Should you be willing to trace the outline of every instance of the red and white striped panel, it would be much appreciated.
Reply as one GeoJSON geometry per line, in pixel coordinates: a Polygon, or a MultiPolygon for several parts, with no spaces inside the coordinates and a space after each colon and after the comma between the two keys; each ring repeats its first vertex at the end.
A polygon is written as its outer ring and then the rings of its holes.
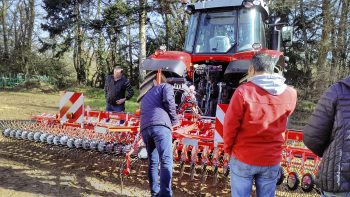
{"type": "Polygon", "coordinates": [[[224,117],[228,107],[228,104],[219,104],[217,105],[216,114],[215,128],[214,139],[214,146],[216,147],[218,143],[224,142],[223,141],[223,131],[224,117]]]}
{"type": "Polygon", "coordinates": [[[84,118],[84,97],[82,93],[70,92],[65,92],[61,99],[59,103],[60,123],[62,124],[67,122],[72,123],[76,123],[83,124],[84,118]]]}

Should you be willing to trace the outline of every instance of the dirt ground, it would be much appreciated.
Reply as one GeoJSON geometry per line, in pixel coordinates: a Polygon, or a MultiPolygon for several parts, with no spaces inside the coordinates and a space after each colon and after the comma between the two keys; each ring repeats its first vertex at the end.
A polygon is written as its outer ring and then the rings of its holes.
{"type": "MultiPolygon", "coordinates": [[[[90,151],[71,149],[63,147],[7,138],[0,135],[0,197],[15,196],[13,197],[22,196],[26,197],[37,196],[149,196],[147,176],[146,174],[147,164],[145,161],[138,161],[133,165],[141,168],[134,167],[130,175],[121,179],[120,174],[120,165],[124,158],[90,151]]],[[[0,120],[8,119],[29,119],[31,114],[42,112],[48,112],[52,113],[56,112],[59,96],[51,95],[33,93],[0,92],[0,120]]],[[[191,181],[187,172],[180,180],[177,163],[174,167],[173,189],[174,196],[230,196],[230,191],[228,185],[228,181],[221,177],[217,186],[211,184],[213,180],[210,174],[205,184],[200,184],[199,168],[194,181],[191,181]]],[[[318,196],[313,193],[313,195],[304,193],[299,189],[293,192],[288,191],[284,182],[278,189],[276,196],[292,196],[299,197],[318,196]]],[[[189,166],[187,166],[185,172],[189,170],[189,166]]]]}

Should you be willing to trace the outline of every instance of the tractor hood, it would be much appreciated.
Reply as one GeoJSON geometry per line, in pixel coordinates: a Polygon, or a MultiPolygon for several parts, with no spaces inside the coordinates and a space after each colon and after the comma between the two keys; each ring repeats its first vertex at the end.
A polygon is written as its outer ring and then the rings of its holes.
{"type": "Polygon", "coordinates": [[[191,62],[191,55],[185,52],[173,51],[163,51],[157,50],[157,51],[145,60],[142,65],[142,69],[148,71],[154,71],[160,69],[163,71],[166,71],[174,73],[181,77],[185,75],[186,71],[189,70],[191,62]]]}
{"type": "Polygon", "coordinates": [[[234,60],[230,62],[226,70],[225,69],[225,74],[241,73],[245,73],[249,70],[248,69],[251,64],[251,60],[253,56],[257,53],[262,52],[266,53],[272,57],[279,71],[283,71],[283,70],[285,66],[285,62],[284,57],[282,52],[273,50],[261,49],[263,50],[257,51],[248,51],[234,54],[232,57],[234,60]]]}

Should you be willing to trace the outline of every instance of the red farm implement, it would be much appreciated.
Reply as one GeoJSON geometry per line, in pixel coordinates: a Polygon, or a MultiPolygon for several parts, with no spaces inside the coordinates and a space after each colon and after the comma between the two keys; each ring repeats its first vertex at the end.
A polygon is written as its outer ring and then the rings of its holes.
{"type": "MultiPolygon", "coordinates": [[[[2,136],[20,140],[32,141],[34,143],[48,144],[52,146],[64,146],[70,149],[79,149],[89,151],[97,151],[103,154],[111,154],[117,157],[125,157],[124,162],[118,164],[121,168],[120,172],[122,176],[130,175],[131,169],[138,170],[141,160],[147,159],[147,153],[144,148],[139,129],[139,116],[129,113],[119,113],[88,110],[81,114],[83,122],[74,122],[69,120],[79,120],[73,116],[69,116],[65,121],[60,120],[61,114],[48,114],[34,115],[31,121],[1,121],[2,136]]],[[[192,110],[180,109],[181,114],[179,114],[181,125],[173,129],[173,147],[174,161],[179,167],[179,172],[178,177],[181,178],[185,176],[192,181],[198,181],[202,184],[218,185],[229,181],[229,156],[223,152],[222,131],[221,122],[225,112],[226,105],[220,104],[217,109],[217,118],[202,116],[192,110]],[[208,181],[207,177],[211,177],[208,181]]],[[[286,141],[283,147],[283,159],[281,163],[281,175],[277,184],[282,184],[286,175],[286,185],[289,190],[296,190],[300,185],[303,192],[311,192],[314,188],[314,176],[321,160],[302,145],[302,131],[287,130],[285,134],[286,141]]],[[[67,114],[76,112],[67,110],[67,114]]],[[[181,105],[186,106],[192,108],[194,105],[181,105]]]]}

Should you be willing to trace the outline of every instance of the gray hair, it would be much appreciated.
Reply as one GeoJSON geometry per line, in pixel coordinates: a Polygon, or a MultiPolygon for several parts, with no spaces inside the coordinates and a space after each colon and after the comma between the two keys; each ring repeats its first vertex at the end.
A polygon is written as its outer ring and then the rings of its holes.
{"type": "Polygon", "coordinates": [[[270,74],[274,73],[275,61],[274,63],[273,58],[265,53],[259,53],[255,55],[254,55],[251,61],[255,71],[258,72],[263,72],[270,73],[270,74]]]}

